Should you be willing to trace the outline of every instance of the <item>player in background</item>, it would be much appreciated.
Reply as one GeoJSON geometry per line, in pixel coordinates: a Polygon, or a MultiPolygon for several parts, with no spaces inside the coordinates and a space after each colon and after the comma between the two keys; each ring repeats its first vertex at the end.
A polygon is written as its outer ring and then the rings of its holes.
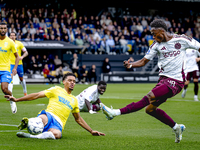
{"type": "MultiPolygon", "coordinates": [[[[16,71],[19,61],[19,56],[15,47],[15,43],[8,37],[6,36],[7,30],[7,24],[3,22],[1,22],[0,25],[0,78],[1,88],[4,94],[7,95],[12,95],[12,92],[8,90],[8,85],[12,80],[10,70],[10,59],[11,55],[14,55],[16,59],[15,61],[15,65],[12,70],[12,74],[14,75],[18,72],[16,71]]],[[[16,113],[17,111],[17,107],[15,102],[10,101],[10,102],[12,113],[16,113]]]]}
{"type": "Polygon", "coordinates": [[[89,112],[90,114],[94,114],[98,111],[100,110],[100,106],[101,100],[99,98],[100,95],[104,95],[103,94],[106,90],[107,85],[106,82],[102,81],[101,81],[97,84],[99,85],[95,85],[91,86],[84,90],[78,95],[76,97],[78,100],[79,110],[82,112],[89,112]]]}
{"type": "Polygon", "coordinates": [[[176,35],[178,34],[171,35],[169,34],[167,26],[162,19],[157,19],[152,21],[150,25],[151,27],[151,32],[155,41],[153,43],[144,57],[136,62],[124,61],[124,65],[126,68],[137,67],[141,67],[145,65],[157,55],[158,57],[159,75],[160,77],[156,86],[138,102],[133,102],[125,107],[120,109],[111,109],[102,104],[100,105],[105,115],[106,114],[107,118],[111,120],[116,116],[130,113],[135,112],[143,108],[145,108],[146,113],[157,119],[172,128],[175,133],[175,142],[178,143],[182,140],[182,134],[185,129],[185,125],[176,123],[166,112],[158,108],[158,107],[168,99],[174,96],[180,92],[184,86],[185,79],[184,68],[183,70],[185,52],[187,48],[192,48],[200,51],[200,43],[193,39],[184,35],[176,35]]]}
{"type": "MultiPolygon", "coordinates": [[[[19,57],[19,63],[17,69],[17,73],[19,77],[20,82],[23,88],[24,95],[27,95],[26,81],[25,80],[23,77],[24,73],[22,60],[27,56],[28,56],[28,53],[22,42],[21,42],[17,40],[16,39],[16,34],[15,32],[11,32],[10,34],[10,38],[14,41],[19,57]],[[23,51],[23,56],[22,54],[23,51]]],[[[15,59],[14,55],[11,55],[11,60],[10,58],[11,62],[10,69],[11,70],[14,68],[15,64],[15,59]]],[[[8,87],[11,92],[12,92],[13,88],[13,83],[11,82],[8,87]]],[[[13,80],[13,75],[11,71],[11,76],[13,80]]]]}
{"type": "Polygon", "coordinates": [[[194,101],[199,101],[198,98],[198,92],[199,88],[198,84],[199,72],[199,68],[197,62],[200,61],[200,58],[198,58],[200,55],[200,53],[197,51],[193,49],[187,49],[186,52],[186,72],[187,74],[186,79],[188,80],[186,80],[182,94],[182,98],[184,98],[186,94],[188,86],[188,85],[190,82],[191,78],[193,78],[194,88],[194,101]]]}
{"type": "MultiPolygon", "coordinates": [[[[78,102],[75,96],[74,96],[70,93],[73,91],[76,81],[75,82],[76,76],[72,73],[68,73],[64,75],[63,80],[64,88],[58,87],[60,86],[55,86],[46,90],[37,93],[33,93],[26,96],[20,98],[16,98],[9,95],[7,95],[4,97],[15,102],[26,101],[34,100],[40,98],[46,97],[49,98],[49,103],[46,109],[47,110],[42,110],[38,115],[37,117],[41,118],[41,122],[44,124],[44,128],[43,133],[36,135],[32,135],[28,133],[20,132],[16,133],[18,137],[32,138],[45,139],[60,139],[62,135],[62,131],[63,131],[68,118],[70,114],[71,111],[76,121],[76,122],[85,129],[93,135],[100,136],[106,134],[97,131],[93,131],[90,127],[83,119],[80,115],[78,106],[78,102]]],[[[17,127],[21,130],[27,127],[28,122],[28,118],[23,118],[20,125],[17,127]]]]}

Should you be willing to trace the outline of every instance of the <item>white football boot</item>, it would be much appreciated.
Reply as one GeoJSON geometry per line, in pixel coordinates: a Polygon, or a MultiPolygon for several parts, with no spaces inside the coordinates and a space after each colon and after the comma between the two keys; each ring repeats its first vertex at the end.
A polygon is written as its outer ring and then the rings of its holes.
{"type": "Polygon", "coordinates": [[[175,143],[180,143],[180,142],[182,139],[182,134],[186,127],[184,127],[186,126],[182,124],[178,124],[177,128],[174,130],[173,130],[175,134],[175,143]]]}
{"type": "Polygon", "coordinates": [[[112,120],[116,115],[111,105],[111,109],[103,104],[104,103],[100,103],[100,108],[101,106],[102,112],[107,116],[105,117],[109,120],[112,120]]]}

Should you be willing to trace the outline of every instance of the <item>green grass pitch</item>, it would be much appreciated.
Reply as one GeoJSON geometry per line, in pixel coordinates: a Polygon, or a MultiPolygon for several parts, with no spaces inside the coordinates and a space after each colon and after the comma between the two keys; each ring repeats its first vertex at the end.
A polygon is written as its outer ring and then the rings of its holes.
{"type": "MultiPolygon", "coordinates": [[[[11,113],[10,105],[3,96],[2,91],[0,94],[0,150],[50,150],[60,149],[75,150],[133,150],[196,150],[200,149],[200,102],[193,101],[193,84],[191,83],[188,88],[188,89],[185,99],[181,98],[181,93],[172,98],[168,99],[166,103],[162,104],[159,108],[163,109],[168,114],[178,123],[182,123],[186,126],[181,143],[174,143],[175,137],[171,128],[162,123],[145,113],[144,109],[137,112],[121,116],[117,116],[113,120],[109,121],[106,120],[105,115],[100,112],[97,114],[81,113],[81,115],[86,122],[90,125],[92,129],[104,132],[107,136],[97,137],[93,136],[88,132],[79,126],[74,120],[72,115],[69,117],[62,135],[62,138],[58,140],[46,140],[32,139],[18,138],[16,135],[17,129],[16,124],[17,126],[23,117],[35,117],[39,111],[46,108],[48,102],[48,98],[44,98],[27,102],[21,102],[17,103],[18,111],[15,115],[11,113]]],[[[107,84],[107,91],[100,98],[103,103],[108,106],[113,106],[113,108],[121,108],[134,101],[135,102],[139,100],[151,90],[156,84],[107,84]]],[[[53,86],[43,84],[35,85],[27,84],[28,93],[38,92],[53,86]]],[[[21,97],[23,94],[21,85],[14,85],[13,93],[15,97],[21,97]]],[[[76,85],[72,95],[76,95],[90,85],[76,85]]]]}

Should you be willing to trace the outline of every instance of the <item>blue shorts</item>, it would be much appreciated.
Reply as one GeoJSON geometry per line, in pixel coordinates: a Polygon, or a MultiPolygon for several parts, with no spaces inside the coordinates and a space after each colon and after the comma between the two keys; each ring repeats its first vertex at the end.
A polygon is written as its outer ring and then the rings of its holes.
{"type": "MultiPolygon", "coordinates": [[[[23,65],[18,65],[17,69],[17,73],[19,77],[23,77],[24,74],[23,65]]],[[[12,65],[10,65],[10,71],[12,75],[12,71],[15,65],[10,64],[12,65]]]]}
{"type": "Polygon", "coordinates": [[[12,81],[11,77],[11,73],[8,71],[0,71],[0,83],[5,82],[11,83],[10,82],[12,81]]]}
{"type": "Polygon", "coordinates": [[[58,121],[49,113],[44,110],[42,110],[38,115],[37,117],[41,115],[41,114],[45,114],[47,116],[48,120],[48,122],[45,126],[43,132],[45,132],[49,130],[51,128],[57,129],[61,131],[62,134],[62,127],[58,121]]]}

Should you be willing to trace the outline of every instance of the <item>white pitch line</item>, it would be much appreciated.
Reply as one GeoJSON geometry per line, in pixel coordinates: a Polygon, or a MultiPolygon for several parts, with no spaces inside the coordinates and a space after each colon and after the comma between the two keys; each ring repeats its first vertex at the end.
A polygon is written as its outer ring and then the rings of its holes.
{"type": "Polygon", "coordinates": [[[5,124],[0,124],[2,126],[11,126],[18,127],[18,125],[5,124]]]}
{"type": "Polygon", "coordinates": [[[0,132],[19,132],[19,130],[1,130],[0,132]]]}

